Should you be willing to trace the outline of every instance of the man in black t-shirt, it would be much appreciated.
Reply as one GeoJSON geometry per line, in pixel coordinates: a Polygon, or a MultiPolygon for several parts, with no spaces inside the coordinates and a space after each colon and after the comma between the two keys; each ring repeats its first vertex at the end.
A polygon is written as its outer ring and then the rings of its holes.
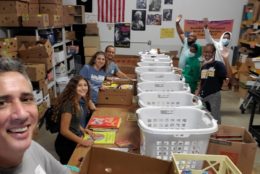
{"type": "Polygon", "coordinates": [[[203,64],[201,68],[201,78],[199,87],[197,91],[196,92],[197,95],[200,95],[207,108],[211,113],[213,117],[217,120],[219,125],[221,122],[220,110],[221,102],[221,93],[220,93],[223,82],[227,75],[227,72],[225,66],[222,62],[218,61],[216,61],[214,56],[216,50],[213,44],[207,44],[205,47],[203,54],[203,58],[204,60],[203,64]]]}

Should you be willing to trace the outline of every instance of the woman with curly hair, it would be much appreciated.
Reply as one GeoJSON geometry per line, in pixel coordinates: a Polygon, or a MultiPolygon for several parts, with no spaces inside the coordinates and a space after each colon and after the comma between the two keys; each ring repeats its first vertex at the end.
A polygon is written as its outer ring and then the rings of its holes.
{"type": "Polygon", "coordinates": [[[82,135],[85,133],[87,133],[95,139],[93,133],[89,130],[83,128],[80,124],[80,120],[84,113],[82,105],[79,104],[82,99],[86,105],[85,107],[88,108],[89,99],[90,95],[90,90],[89,83],[81,76],[77,75],[72,78],[67,85],[64,90],[58,98],[55,108],[55,111],[60,114],[60,130],[56,139],[55,144],[55,149],[57,153],[60,158],[60,162],[63,164],[67,164],[77,144],[84,146],[89,146],[93,144],[93,141],[83,140],[82,135]]]}

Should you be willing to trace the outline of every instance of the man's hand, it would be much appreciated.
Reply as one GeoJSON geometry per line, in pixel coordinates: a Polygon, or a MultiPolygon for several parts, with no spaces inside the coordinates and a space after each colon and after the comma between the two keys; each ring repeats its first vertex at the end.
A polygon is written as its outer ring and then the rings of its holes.
{"type": "Polygon", "coordinates": [[[209,24],[208,18],[204,18],[203,21],[204,28],[208,28],[208,24],[209,24]]]}
{"type": "Polygon", "coordinates": [[[181,21],[182,17],[182,15],[178,15],[176,19],[176,23],[179,23],[181,21]]]}

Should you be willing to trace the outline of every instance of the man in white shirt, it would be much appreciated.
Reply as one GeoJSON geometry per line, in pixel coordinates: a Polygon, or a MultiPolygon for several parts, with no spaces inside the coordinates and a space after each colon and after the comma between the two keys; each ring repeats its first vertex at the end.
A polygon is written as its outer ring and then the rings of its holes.
{"type": "Polygon", "coordinates": [[[0,61],[0,130],[0,173],[9,174],[45,174],[49,173],[58,174],[69,174],[70,172],[67,168],[61,165],[61,164],[36,142],[32,141],[33,132],[36,127],[38,120],[38,112],[32,91],[33,91],[31,83],[26,73],[25,67],[18,61],[10,58],[1,58],[0,61]]]}

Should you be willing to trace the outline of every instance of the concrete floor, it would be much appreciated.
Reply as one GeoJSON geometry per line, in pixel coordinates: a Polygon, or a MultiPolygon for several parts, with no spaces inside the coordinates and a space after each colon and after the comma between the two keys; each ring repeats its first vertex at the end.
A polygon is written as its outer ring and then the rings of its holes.
{"type": "MultiPolygon", "coordinates": [[[[241,103],[241,99],[238,97],[237,93],[235,93],[231,91],[222,91],[222,107],[221,111],[222,115],[222,124],[227,124],[245,127],[246,128],[248,128],[249,123],[250,111],[248,110],[243,114],[241,114],[239,107],[241,103]]],[[[57,155],[54,148],[54,143],[56,136],[56,134],[51,134],[45,130],[45,129],[44,125],[40,130],[38,135],[36,139],[35,140],[37,141],[44,147],[53,155],[57,158],[57,155]]],[[[254,174],[260,174],[260,148],[258,148],[256,155],[254,166],[254,174]]],[[[258,114],[257,114],[254,121],[254,124],[259,125],[260,125],[260,118],[258,114]]]]}

